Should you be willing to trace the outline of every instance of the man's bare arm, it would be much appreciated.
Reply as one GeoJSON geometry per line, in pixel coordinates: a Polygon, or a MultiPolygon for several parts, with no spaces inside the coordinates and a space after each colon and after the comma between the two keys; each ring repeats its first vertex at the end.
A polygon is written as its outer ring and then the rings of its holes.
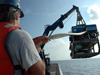
{"type": "Polygon", "coordinates": [[[45,63],[41,60],[39,61],[30,67],[29,70],[31,71],[32,75],[45,75],[45,63]]]}

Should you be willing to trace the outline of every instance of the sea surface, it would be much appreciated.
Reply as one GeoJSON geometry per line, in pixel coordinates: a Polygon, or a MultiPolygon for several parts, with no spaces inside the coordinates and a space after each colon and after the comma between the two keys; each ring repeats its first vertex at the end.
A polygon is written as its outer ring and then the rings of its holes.
{"type": "Polygon", "coordinates": [[[94,59],[75,59],[67,60],[57,61],[53,61],[54,63],[58,63],[59,64],[61,69],[63,73],[63,75],[100,75],[100,58],[96,58],[94,59]]]}

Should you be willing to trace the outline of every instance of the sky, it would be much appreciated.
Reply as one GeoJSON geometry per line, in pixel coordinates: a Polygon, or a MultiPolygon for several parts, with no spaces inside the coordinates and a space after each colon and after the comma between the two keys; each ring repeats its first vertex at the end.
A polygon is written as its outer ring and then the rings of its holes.
{"type": "MultiPolygon", "coordinates": [[[[21,18],[20,27],[21,27],[31,35],[33,39],[34,38],[40,36],[42,36],[44,32],[46,25],[51,25],[64,14],[70,10],[73,6],[74,5],[78,7],[79,7],[79,9],[81,13],[81,14],[85,21],[87,25],[90,24],[96,24],[99,31],[100,29],[100,13],[99,15],[100,11],[100,1],[98,0],[93,1],[95,0],[21,0],[21,8],[24,13],[24,18],[21,18]]],[[[53,60],[67,60],[71,59],[70,54],[69,45],[70,41],[69,43],[69,37],[65,37],[63,38],[57,39],[49,41],[44,47],[45,53],[48,54],[52,61],[53,60]]],[[[54,32],[53,34],[62,33],[69,33],[67,32],[71,31],[71,27],[76,25],[76,19],[77,21],[76,12],[73,12],[70,16],[63,21],[64,27],[65,28],[61,29],[57,28],[54,32]]],[[[97,57],[92,57],[95,58],[99,58],[100,56],[95,56],[97,57]]]]}

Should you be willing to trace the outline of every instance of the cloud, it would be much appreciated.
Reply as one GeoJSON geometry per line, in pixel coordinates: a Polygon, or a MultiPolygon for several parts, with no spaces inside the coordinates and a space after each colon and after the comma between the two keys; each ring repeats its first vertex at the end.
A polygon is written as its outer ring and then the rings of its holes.
{"type": "Polygon", "coordinates": [[[99,19],[100,15],[100,8],[97,4],[93,4],[95,5],[90,6],[87,11],[88,15],[89,13],[90,19],[95,20],[99,19]]]}
{"type": "Polygon", "coordinates": [[[99,5],[95,4],[91,6],[90,6],[87,11],[88,15],[89,13],[90,18],[90,22],[88,23],[92,24],[96,24],[99,31],[100,29],[100,9],[99,5]]]}
{"type": "Polygon", "coordinates": [[[31,12],[31,10],[27,8],[24,10],[24,14],[30,14],[31,12]]]}
{"type": "Polygon", "coordinates": [[[46,44],[45,49],[45,50],[46,53],[50,53],[50,56],[51,60],[65,60],[70,59],[70,54],[69,45],[69,41],[65,41],[62,39],[55,39],[57,40],[53,40],[46,44]]]}
{"type": "Polygon", "coordinates": [[[50,18],[52,16],[50,12],[49,13],[49,8],[48,7],[44,7],[44,11],[46,12],[46,16],[47,14],[50,18]]]}

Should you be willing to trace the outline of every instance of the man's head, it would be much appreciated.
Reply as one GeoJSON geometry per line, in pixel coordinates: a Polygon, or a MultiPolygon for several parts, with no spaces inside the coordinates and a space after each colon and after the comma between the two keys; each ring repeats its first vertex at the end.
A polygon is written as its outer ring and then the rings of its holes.
{"type": "Polygon", "coordinates": [[[20,8],[20,1],[18,0],[0,0],[0,22],[10,22],[10,23],[14,22],[14,21],[19,19],[19,18],[24,16],[24,15],[20,8]]]}

